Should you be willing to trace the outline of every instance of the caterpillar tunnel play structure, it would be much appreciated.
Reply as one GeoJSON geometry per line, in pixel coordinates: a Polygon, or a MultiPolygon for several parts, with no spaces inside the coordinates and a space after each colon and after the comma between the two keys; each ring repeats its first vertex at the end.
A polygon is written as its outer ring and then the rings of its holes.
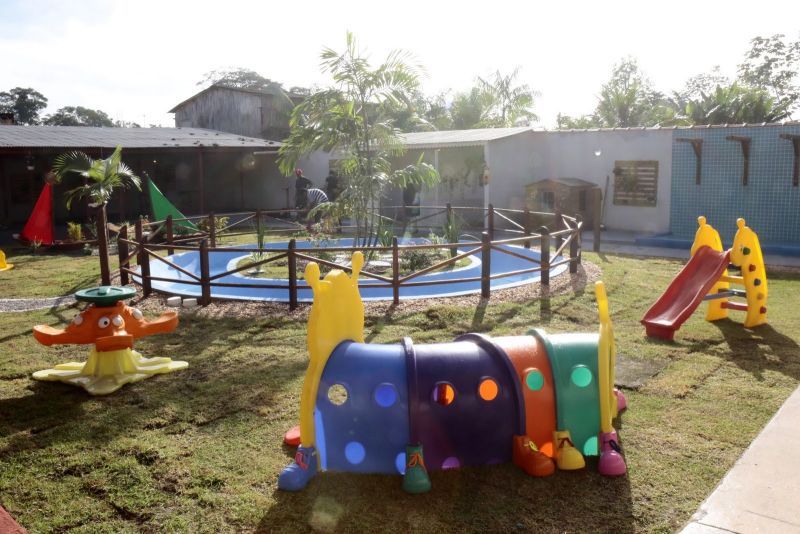
{"type": "Polygon", "coordinates": [[[414,494],[430,490],[428,471],[513,461],[529,474],[544,477],[559,469],[579,469],[585,466],[584,456],[599,456],[599,470],[605,475],[622,475],[627,471],[612,422],[625,398],[613,388],[615,357],[613,334],[604,287],[599,281],[596,288],[600,317],[600,333],[549,334],[537,328],[525,336],[495,337],[468,333],[449,343],[415,344],[409,337],[394,345],[368,344],[363,341],[364,310],[357,284],[364,257],[358,251],[352,258],[353,276],[334,269],[321,281],[318,264],[309,263],[304,277],[315,293],[308,326],[309,366],[305,375],[300,408],[300,443],[293,463],[284,469],[279,478],[279,489],[294,491],[304,488],[318,471],[332,470],[365,473],[395,473],[404,475],[403,489],[414,494]]]}

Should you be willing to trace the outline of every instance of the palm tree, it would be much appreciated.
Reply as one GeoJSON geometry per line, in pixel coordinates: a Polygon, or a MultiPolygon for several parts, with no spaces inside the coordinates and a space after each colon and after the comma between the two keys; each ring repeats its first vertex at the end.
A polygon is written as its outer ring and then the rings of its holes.
{"type": "Polygon", "coordinates": [[[341,216],[352,216],[356,224],[355,244],[366,244],[376,238],[376,229],[379,219],[376,210],[388,187],[432,185],[438,181],[438,173],[421,159],[402,169],[393,169],[391,159],[405,152],[395,122],[398,107],[407,107],[413,113],[412,97],[419,86],[420,67],[411,63],[411,56],[401,51],[392,51],[383,63],[373,68],[357,47],[355,37],[348,31],[345,50],[342,54],[326,47],[322,53],[321,71],[331,73],[333,85],[312,94],[294,108],[290,121],[291,132],[280,149],[279,167],[287,177],[295,167],[299,158],[318,150],[335,153],[345,185],[335,202],[320,205],[317,209],[341,216]]]}
{"type": "Polygon", "coordinates": [[[98,224],[101,230],[98,234],[98,243],[100,250],[101,273],[102,283],[106,285],[110,284],[110,274],[107,245],[108,240],[107,227],[106,206],[116,189],[126,189],[132,186],[139,190],[141,189],[141,180],[126,164],[121,161],[122,146],[117,146],[113,153],[105,159],[93,159],[85,153],[78,151],[67,152],[55,158],[53,168],[57,181],[61,180],[66,174],[73,173],[81,175],[84,179],[84,184],[66,192],[66,205],[69,210],[73,201],[86,198],[90,200],[90,207],[96,208],[98,224]]]}
{"type": "Polygon", "coordinates": [[[494,116],[492,126],[504,127],[530,123],[539,119],[532,110],[534,99],[538,94],[525,84],[517,86],[515,84],[520,70],[518,66],[511,74],[503,76],[499,70],[495,72],[489,81],[478,77],[478,85],[481,90],[491,97],[492,103],[491,110],[494,116]]]}

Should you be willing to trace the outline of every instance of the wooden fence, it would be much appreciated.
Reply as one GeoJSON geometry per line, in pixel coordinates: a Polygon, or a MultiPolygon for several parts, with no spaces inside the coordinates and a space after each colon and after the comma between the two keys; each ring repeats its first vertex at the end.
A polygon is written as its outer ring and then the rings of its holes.
{"type": "MultiPolygon", "coordinates": [[[[580,218],[557,213],[549,213],[493,208],[456,207],[449,205],[418,208],[429,213],[412,218],[401,218],[399,224],[403,229],[414,228],[417,232],[441,227],[421,223],[443,217],[448,224],[453,224],[460,212],[483,210],[484,226],[478,229],[479,237],[470,235],[471,228],[463,228],[462,235],[472,239],[455,243],[399,244],[397,237],[392,238],[391,245],[363,247],[326,247],[297,249],[297,238],[290,238],[286,248],[264,246],[260,248],[228,246],[217,247],[219,238],[253,234],[274,235],[298,232],[304,226],[278,218],[288,210],[246,212],[203,216],[152,222],[135,221],[132,235],[128,225],[120,226],[117,239],[121,284],[129,284],[134,275],[138,278],[145,296],[151,295],[153,280],[200,286],[200,301],[202,305],[210,304],[212,287],[271,289],[286,289],[290,308],[297,308],[299,291],[311,289],[298,283],[298,260],[310,262],[351,272],[350,266],[318,257],[322,253],[351,252],[358,250],[386,255],[391,258],[391,274],[377,274],[362,270],[360,277],[376,280],[368,287],[391,287],[394,303],[399,303],[401,287],[425,286],[480,281],[482,298],[490,298],[492,280],[531,273],[540,273],[540,283],[549,285],[551,268],[569,264],[569,273],[576,273],[581,259],[581,232],[583,224],[580,218]],[[244,282],[221,282],[223,277],[284,259],[287,260],[288,284],[259,284],[244,282]],[[479,256],[482,263],[480,276],[435,280],[416,280],[422,276],[446,267],[472,255],[479,256]],[[222,272],[210,274],[210,255],[217,252],[235,252],[250,253],[261,252],[268,257],[222,272]],[[401,274],[400,258],[405,252],[444,249],[451,257],[410,273],[401,274]],[[491,273],[491,251],[510,255],[532,265],[510,272],[491,273]],[[199,254],[200,273],[195,274],[159,254],[164,251],[169,255],[179,252],[193,251],[199,254]],[[162,262],[188,278],[166,278],[151,275],[150,265],[152,261],[162,262]],[[205,220],[203,231],[188,234],[176,231],[176,224],[187,221],[198,224],[205,220]],[[514,250],[509,245],[540,249],[539,260],[514,250]],[[530,223],[533,216],[549,218],[553,223],[534,229],[530,223]],[[218,229],[220,217],[236,219],[230,224],[218,229]],[[135,272],[130,263],[135,257],[140,271],[135,272]]],[[[406,214],[411,207],[402,206],[389,206],[382,209],[406,214]]],[[[342,226],[343,235],[353,227],[342,226]]]]}

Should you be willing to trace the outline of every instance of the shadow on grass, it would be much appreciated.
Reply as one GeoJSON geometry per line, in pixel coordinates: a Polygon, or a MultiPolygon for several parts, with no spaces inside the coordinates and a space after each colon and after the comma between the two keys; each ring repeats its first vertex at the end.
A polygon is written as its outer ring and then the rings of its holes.
{"type": "Polygon", "coordinates": [[[745,329],[739,321],[727,319],[712,322],[720,330],[730,350],[723,355],[742,369],[750,373],[759,380],[763,379],[763,371],[768,370],[776,371],[796,380],[800,380],[800,347],[794,339],[774,329],[772,325],[768,324],[761,325],[753,329],[745,329]]]}
{"type": "Polygon", "coordinates": [[[557,472],[553,477],[532,478],[511,464],[465,468],[431,473],[432,489],[430,493],[416,496],[407,494],[401,489],[402,476],[382,475],[362,475],[329,472],[318,474],[303,492],[295,493],[276,491],[273,496],[274,502],[258,525],[257,532],[292,531],[314,531],[371,532],[388,530],[403,532],[430,531],[461,532],[502,532],[515,531],[538,532],[586,532],[597,528],[606,532],[630,532],[635,530],[629,478],[606,478],[597,473],[595,460],[590,460],[584,470],[572,472],[557,472]]]}
{"type": "Polygon", "coordinates": [[[138,432],[165,428],[167,432],[179,433],[191,426],[200,427],[237,414],[288,402],[287,385],[304,373],[307,363],[304,358],[281,356],[297,353],[298,343],[294,336],[271,339],[269,333],[281,327],[269,328],[270,320],[184,317],[176,334],[141,339],[136,348],[145,356],[165,356],[189,361],[189,369],[164,375],[158,375],[137,383],[127,385],[109,396],[93,397],[80,388],[58,382],[39,382],[31,380],[24,395],[0,400],[0,433],[8,436],[17,434],[24,443],[13,441],[0,453],[0,457],[20,449],[44,448],[63,443],[86,441],[102,445],[118,435],[134,435],[138,432]]]}

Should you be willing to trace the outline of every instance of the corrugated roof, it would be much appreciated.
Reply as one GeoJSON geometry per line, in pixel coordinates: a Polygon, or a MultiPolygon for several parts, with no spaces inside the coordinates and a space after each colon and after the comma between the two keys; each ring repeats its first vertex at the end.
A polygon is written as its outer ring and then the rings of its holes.
{"type": "Polygon", "coordinates": [[[404,133],[400,135],[405,148],[429,148],[471,146],[481,146],[487,142],[494,140],[519,134],[523,132],[532,131],[531,127],[513,127],[509,128],[490,128],[463,130],[447,130],[437,131],[404,133]]]}
{"type": "Polygon", "coordinates": [[[616,131],[614,132],[635,131],[662,131],[685,130],[702,130],[709,129],[769,127],[792,126],[800,125],[800,121],[783,121],[785,122],[763,123],[721,124],[707,125],[672,126],[630,127],[598,128],[576,129],[554,129],[538,128],[531,130],[538,133],[554,133],[593,132],[616,131]]]}
{"type": "Polygon", "coordinates": [[[582,179],[569,177],[560,177],[562,178],[542,179],[528,185],[531,186],[541,186],[556,183],[571,187],[596,187],[597,184],[582,179]]]}
{"type": "Polygon", "coordinates": [[[105,127],[0,125],[0,147],[31,148],[113,148],[120,145],[126,148],[153,148],[176,147],[184,148],[201,147],[248,147],[260,149],[281,147],[280,142],[255,138],[200,128],[123,128],[105,127]]]}

